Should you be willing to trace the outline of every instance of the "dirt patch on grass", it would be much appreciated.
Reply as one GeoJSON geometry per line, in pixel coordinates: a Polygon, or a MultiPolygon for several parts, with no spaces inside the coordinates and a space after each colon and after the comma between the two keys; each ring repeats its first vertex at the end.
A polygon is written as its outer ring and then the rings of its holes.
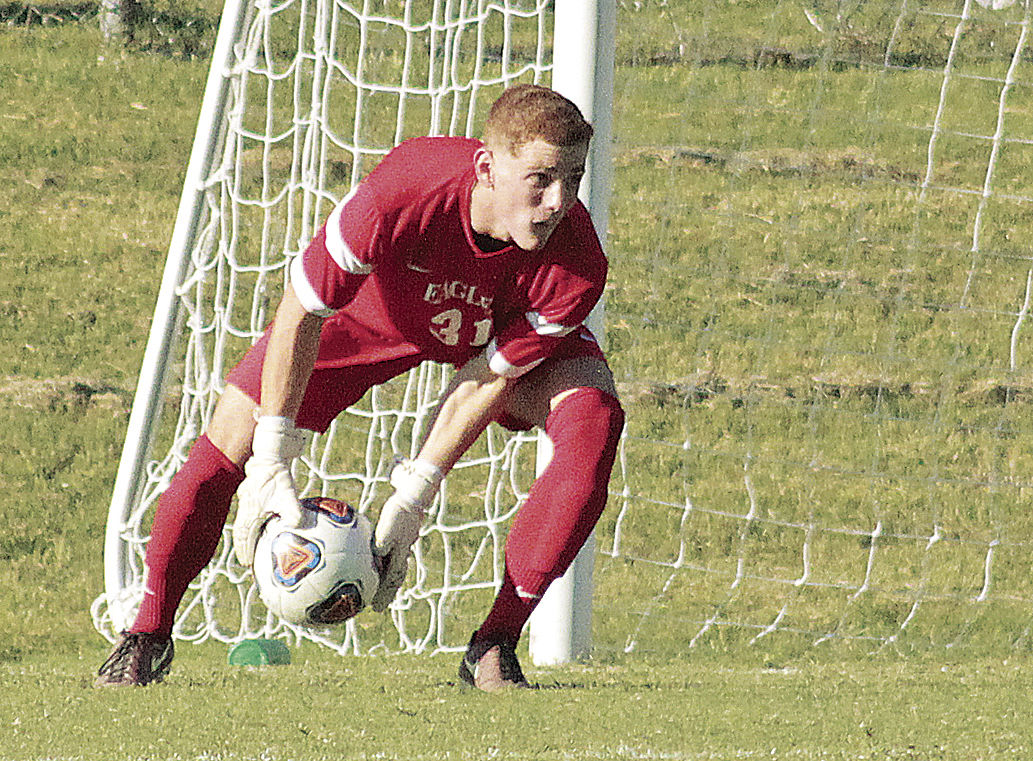
{"type": "Polygon", "coordinates": [[[116,387],[101,381],[96,381],[72,378],[37,379],[7,376],[0,379],[0,396],[7,404],[17,407],[38,410],[97,407],[115,412],[128,412],[131,406],[133,391],[116,387]]]}

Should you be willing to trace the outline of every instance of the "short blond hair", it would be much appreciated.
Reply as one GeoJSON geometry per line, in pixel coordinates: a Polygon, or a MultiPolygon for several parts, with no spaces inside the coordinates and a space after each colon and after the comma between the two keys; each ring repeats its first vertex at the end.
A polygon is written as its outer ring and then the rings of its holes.
{"type": "Polygon", "coordinates": [[[491,107],[486,120],[484,130],[484,142],[491,149],[505,148],[511,154],[515,154],[522,146],[539,138],[552,145],[565,146],[578,145],[589,142],[593,134],[593,129],[573,102],[551,89],[537,85],[525,84],[511,87],[504,91],[491,107]]]}

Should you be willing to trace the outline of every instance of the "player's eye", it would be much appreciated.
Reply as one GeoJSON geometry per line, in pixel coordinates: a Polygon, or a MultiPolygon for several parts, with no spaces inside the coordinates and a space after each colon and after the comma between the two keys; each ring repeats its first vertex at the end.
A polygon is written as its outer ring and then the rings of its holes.
{"type": "Polygon", "coordinates": [[[541,172],[536,172],[529,175],[529,180],[532,186],[538,189],[543,189],[548,187],[551,183],[552,179],[548,174],[541,172]]]}

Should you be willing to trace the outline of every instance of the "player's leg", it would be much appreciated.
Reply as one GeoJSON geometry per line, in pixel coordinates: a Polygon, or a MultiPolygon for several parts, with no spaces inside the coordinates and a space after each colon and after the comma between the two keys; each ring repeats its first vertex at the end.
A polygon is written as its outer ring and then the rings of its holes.
{"type": "Polygon", "coordinates": [[[144,597],[133,624],[123,633],[112,654],[98,672],[97,684],[103,686],[146,684],[162,680],[170,668],[173,652],[171,635],[176,610],[190,583],[210,561],[218,545],[233,497],[244,476],[242,467],[250,452],[255,403],[235,386],[229,386],[217,404],[209,428],[193,445],[186,460],[158,501],[145,556],[144,597]]]}
{"type": "Polygon", "coordinates": [[[146,575],[145,596],[130,631],[171,633],[176,610],[189,584],[211,560],[217,548],[236,491],[244,477],[243,465],[250,454],[256,404],[236,387],[230,384],[220,398],[206,432],[195,442],[183,464],[159,499],[145,557],[146,575]]]}
{"type": "Polygon", "coordinates": [[[599,519],[606,502],[608,483],[624,421],[611,373],[600,355],[557,359],[539,367],[519,383],[506,410],[515,420],[541,425],[554,447],[551,461],[532,486],[527,499],[514,520],[507,540],[504,582],[485,621],[472,638],[460,672],[464,679],[486,690],[525,685],[514,650],[525,623],[551,582],[566,571],[599,519]]]}
{"type": "Polygon", "coordinates": [[[144,596],[133,623],[121,636],[111,655],[98,672],[97,686],[142,685],[161,680],[169,670],[172,657],[172,632],[176,611],[190,583],[211,559],[217,547],[237,488],[244,479],[243,465],[250,455],[255,422],[253,413],[257,405],[266,339],[251,348],[229,375],[227,388],[218,401],[206,431],[193,445],[185,461],[158,500],[145,555],[144,596]]]}
{"type": "MultiPolygon", "coordinates": [[[[211,560],[217,548],[237,488],[244,479],[243,467],[250,455],[255,423],[254,414],[260,399],[261,370],[265,339],[258,342],[229,374],[225,391],[217,404],[205,434],[199,438],[158,503],[145,558],[145,597],[134,621],[99,672],[98,685],[146,684],[164,678],[172,658],[171,634],[177,609],[190,583],[211,560]]],[[[298,427],[323,433],[342,410],[359,400],[370,387],[411,368],[416,362],[408,358],[398,361],[343,368],[317,368],[311,375],[296,422],[298,427]]]]}

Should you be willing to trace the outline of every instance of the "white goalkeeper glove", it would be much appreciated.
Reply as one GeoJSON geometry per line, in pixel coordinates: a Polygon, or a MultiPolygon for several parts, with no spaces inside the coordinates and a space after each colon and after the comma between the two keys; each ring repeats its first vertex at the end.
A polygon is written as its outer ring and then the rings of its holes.
{"type": "Polygon", "coordinates": [[[245,465],[245,478],[238,490],[238,508],[233,528],[233,546],[238,561],[245,566],[251,566],[260,533],[265,524],[272,516],[277,515],[288,525],[298,526],[302,519],[302,512],[291,474],[291,462],[300,455],[304,445],[304,435],[295,428],[293,420],[284,417],[260,416],[257,420],[252,446],[253,454],[245,465]]]}
{"type": "Polygon", "coordinates": [[[374,611],[381,612],[387,608],[394,599],[407,574],[408,558],[412,545],[416,542],[427,511],[431,505],[443,477],[441,471],[434,465],[425,460],[401,460],[392,471],[390,481],[395,490],[380,512],[374,536],[374,554],[384,559],[378,588],[370,603],[374,611]]]}

